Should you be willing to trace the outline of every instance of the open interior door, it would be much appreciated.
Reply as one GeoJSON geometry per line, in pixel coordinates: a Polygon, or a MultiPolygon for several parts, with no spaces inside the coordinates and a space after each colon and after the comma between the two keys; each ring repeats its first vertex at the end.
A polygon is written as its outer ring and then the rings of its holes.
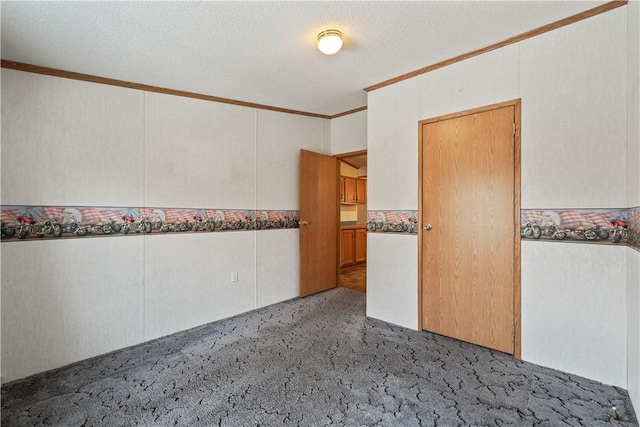
{"type": "Polygon", "coordinates": [[[333,157],[305,150],[300,150],[300,296],[302,297],[333,288],[337,286],[338,272],[338,224],[339,212],[338,207],[339,175],[338,160],[333,157]]]}

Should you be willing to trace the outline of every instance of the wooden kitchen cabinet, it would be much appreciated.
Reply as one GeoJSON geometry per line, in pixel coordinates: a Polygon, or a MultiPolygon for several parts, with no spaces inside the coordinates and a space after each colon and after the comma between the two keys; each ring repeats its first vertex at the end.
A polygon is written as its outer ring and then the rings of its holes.
{"type": "Polygon", "coordinates": [[[363,262],[366,262],[366,227],[351,227],[341,229],[341,260],[340,265],[341,267],[363,262]]]}
{"type": "Polygon", "coordinates": [[[367,199],[367,189],[366,185],[367,183],[366,179],[358,178],[356,182],[356,200],[358,204],[365,204],[367,199]]]}
{"type": "Polygon", "coordinates": [[[362,204],[366,203],[366,179],[363,179],[345,176],[340,176],[340,202],[344,204],[362,204]]]}
{"type": "Polygon", "coordinates": [[[355,263],[355,230],[352,229],[348,230],[341,230],[341,262],[340,267],[350,265],[355,263]]]}
{"type": "Polygon", "coordinates": [[[356,191],[357,191],[356,178],[343,176],[341,178],[341,202],[346,203],[351,203],[355,204],[357,202],[357,198],[356,191]]]}
{"type": "Polygon", "coordinates": [[[367,238],[367,231],[365,227],[361,229],[355,229],[355,246],[354,250],[355,254],[355,263],[366,262],[367,238]]]}

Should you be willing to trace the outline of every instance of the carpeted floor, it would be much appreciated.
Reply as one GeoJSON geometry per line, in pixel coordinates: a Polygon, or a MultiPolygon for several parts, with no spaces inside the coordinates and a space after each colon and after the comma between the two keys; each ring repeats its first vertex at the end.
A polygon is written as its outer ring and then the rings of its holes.
{"type": "Polygon", "coordinates": [[[560,425],[637,425],[627,393],[623,390],[553,370],[514,360],[511,356],[429,333],[412,331],[365,317],[365,294],[338,288],[311,297],[289,301],[85,361],[9,384],[2,388],[2,425],[111,426],[135,425],[158,426],[179,425],[183,426],[378,425],[384,426],[533,425],[553,426],[560,425]],[[620,421],[616,421],[612,406],[616,406],[620,421]]]}

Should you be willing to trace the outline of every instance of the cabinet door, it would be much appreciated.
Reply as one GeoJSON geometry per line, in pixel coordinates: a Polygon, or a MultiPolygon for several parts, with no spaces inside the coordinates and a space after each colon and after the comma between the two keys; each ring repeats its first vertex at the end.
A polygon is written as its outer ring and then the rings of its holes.
{"type": "Polygon", "coordinates": [[[357,192],[356,187],[356,178],[350,177],[344,177],[345,181],[345,203],[357,203],[356,192],[357,192]]]}
{"type": "Polygon", "coordinates": [[[343,266],[350,265],[355,263],[355,230],[343,230],[341,233],[341,267],[343,266]]]}
{"type": "Polygon", "coordinates": [[[366,203],[367,196],[366,195],[366,183],[367,183],[366,179],[362,179],[358,178],[357,181],[356,195],[357,203],[361,203],[362,204],[366,203]]]}
{"type": "Polygon", "coordinates": [[[366,261],[367,237],[367,229],[356,229],[355,232],[355,263],[362,262],[366,261]]]}

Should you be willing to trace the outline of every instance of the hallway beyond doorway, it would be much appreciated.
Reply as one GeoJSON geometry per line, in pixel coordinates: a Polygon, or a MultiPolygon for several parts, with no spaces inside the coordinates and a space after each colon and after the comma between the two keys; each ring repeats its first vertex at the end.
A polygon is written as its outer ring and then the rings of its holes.
{"type": "Polygon", "coordinates": [[[356,291],[366,293],[366,263],[358,264],[341,268],[338,286],[347,288],[356,291]]]}

